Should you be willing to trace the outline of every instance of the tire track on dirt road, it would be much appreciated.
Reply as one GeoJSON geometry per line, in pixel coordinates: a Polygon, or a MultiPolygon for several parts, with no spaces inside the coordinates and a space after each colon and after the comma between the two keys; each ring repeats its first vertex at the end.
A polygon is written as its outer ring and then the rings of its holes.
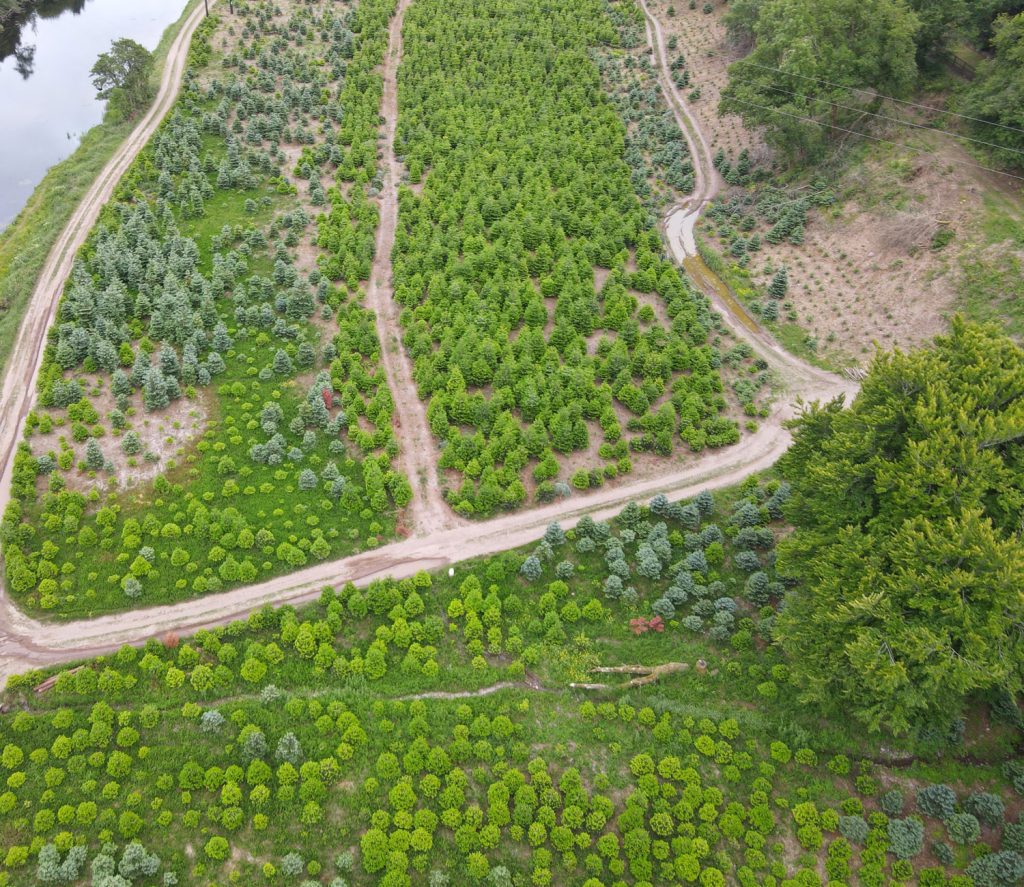
{"type": "Polygon", "coordinates": [[[384,164],[384,179],[379,202],[380,212],[371,277],[367,289],[368,307],[374,312],[382,362],[395,406],[400,450],[398,460],[412,487],[412,499],[408,507],[412,530],[426,532],[467,523],[447,506],[441,493],[438,476],[438,453],[426,417],[426,412],[413,378],[411,362],[402,344],[398,309],[393,297],[391,253],[394,245],[398,216],[398,191],[402,170],[395,153],[395,140],[398,116],[397,71],[403,55],[402,31],[405,13],[412,0],[400,0],[389,27],[389,40],[383,66],[383,93],[381,109],[384,164]]]}

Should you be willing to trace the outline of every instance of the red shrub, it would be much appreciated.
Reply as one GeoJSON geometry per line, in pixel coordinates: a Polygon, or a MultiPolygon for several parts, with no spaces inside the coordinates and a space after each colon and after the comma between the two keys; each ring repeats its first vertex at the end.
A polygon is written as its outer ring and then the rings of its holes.
{"type": "Polygon", "coordinates": [[[655,616],[650,618],[638,617],[630,620],[630,627],[634,634],[639,635],[652,631],[659,633],[663,632],[665,628],[664,620],[659,616],[655,616]]]}

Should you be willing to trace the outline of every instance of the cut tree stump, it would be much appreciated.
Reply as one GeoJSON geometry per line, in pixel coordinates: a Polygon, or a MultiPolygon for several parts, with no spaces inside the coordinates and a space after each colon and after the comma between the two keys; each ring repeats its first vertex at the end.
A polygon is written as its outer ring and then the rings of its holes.
{"type": "MultiPolygon", "coordinates": [[[[648,685],[656,682],[666,675],[687,671],[690,667],[689,663],[677,662],[669,662],[658,666],[628,665],[601,667],[595,667],[589,670],[593,674],[623,674],[636,675],[632,679],[621,685],[615,685],[614,689],[626,689],[648,685]]],[[[570,689],[601,690],[612,689],[613,685],[602,683],[570,683],[570,689]]]]}

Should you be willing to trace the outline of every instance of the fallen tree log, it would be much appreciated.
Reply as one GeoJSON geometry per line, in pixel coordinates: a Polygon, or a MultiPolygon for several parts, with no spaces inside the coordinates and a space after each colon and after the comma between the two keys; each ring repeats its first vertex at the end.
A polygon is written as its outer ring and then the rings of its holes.
{"type": "MultiPolygon", "coordinates": [[[[621,685],[614,685],[614,689],[628,689],[648,685],[656,682],[664,676],[689,670],[691,664],[682,662],[669,662],[657,666],[629,665],[595,667],[588,670],[593,674],[623,674],[636,675],[632,679],[621,685]]],[[[570,689],[601,690],[613,689],[613,685],[602,683],[570,683],[570,689]]]]}
{"type": "Polygon", "coordinates": [[[79,666],[64,672],[59,672],[46,679],[34,688],[34,692],[41,695],[53,687],[61,676],[65,674],[73,675],[82,670],[86,666],[79,666]]]}

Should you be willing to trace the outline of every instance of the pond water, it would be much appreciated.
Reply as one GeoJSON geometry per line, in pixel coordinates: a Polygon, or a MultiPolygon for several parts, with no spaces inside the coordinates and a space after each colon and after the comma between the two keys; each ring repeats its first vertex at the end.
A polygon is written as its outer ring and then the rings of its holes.
{"type": "Polygon", "coordinates": [[[96,99],[89,72],[100,53],[108,50],[113,39],[129,36],[152,51],[166,28],[180,16],[187,0],[40,0],[23,4],[25,10],[9,18],[0,30],[0,231],[16,216],[48,168],[73,153],[83,133],[102,120],[105,103],[96,99]]]}

